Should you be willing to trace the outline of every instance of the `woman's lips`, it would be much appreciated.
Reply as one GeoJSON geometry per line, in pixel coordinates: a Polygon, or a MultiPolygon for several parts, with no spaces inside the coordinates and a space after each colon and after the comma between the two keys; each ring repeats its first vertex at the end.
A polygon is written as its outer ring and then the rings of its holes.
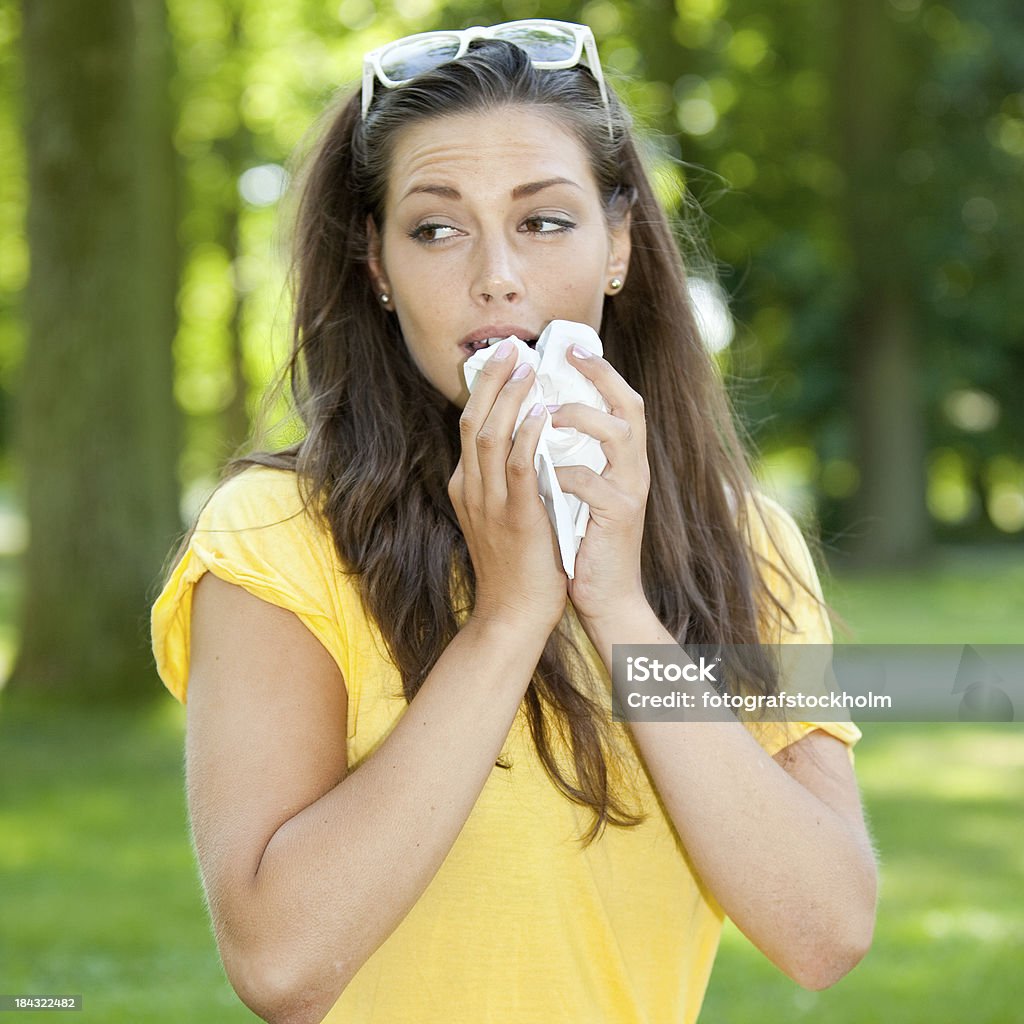
{"type": "Polygon", "coordinates": [[[482,349],[490,347],[504,340],[508,337],[516,337],[525,342],[529,347],[533,348],[536,344],[537,338],[533,338],[523,337],[519,335],[504,335],[499,337],[495,337],[479,341],[472,341],[462,343],[461,347],[470,355],[482,349]]]}
{"type": "Polygon", "coordinates": [[[539,332],[535,332],[521,324],[497,322],[480,326],[464,336],[460,343],[460,347],[471,354],[493,344],[511,337],[515,337],[533,344],[539,336],[539,332]]]}
{"type": "Polygon", "coordinates": [[[488,347],[492,344],[497,343],[498,339],[490,339],[483,341],[475,341],[464,343],[462,347],[471,353],[475,352],[488,347]]]}

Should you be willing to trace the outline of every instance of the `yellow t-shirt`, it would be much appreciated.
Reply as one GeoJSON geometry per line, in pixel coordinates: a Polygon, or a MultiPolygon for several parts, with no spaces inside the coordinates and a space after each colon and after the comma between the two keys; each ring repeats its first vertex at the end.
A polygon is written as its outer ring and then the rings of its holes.
{"type": "MultiPolygon", "coordinates": [[[[463,829],[434,879],[406,918],[360,970],[324,1020],[324,1024],[670,1024],[696,1021],[718,944],[724,914],[695,873],[636,756],[617,769],[632,788],[626,803],[648,815],[637,828],[609,828],[586,849],[576,841],[589,825],[591,815],[555,790],[539,761],[521,709],[501,754],[510,769],[494,768],[463,829]]],[[[191,603],[194,584],[207,571],[297,615],[338,663],[348,690],[348,759],[353,768],[374,751],[407,708],[398,672],[387,658],[379,631],[364,613],[354,580],[341,572],[331,539],[301,507],[295,475],[257,466],[223,484],[203,510],[189,545],[152,610],[152,635],[158,672],[168,689],[183,704],[187,697],[191,603]]],[[[784,642],[831,643],[829,622],[805,593],[777,576],[775,582],[800,630],[781,637],[784,642]]],[[[762,726],[753,732],[769,754],[818,727],[853,746],[861,733],[850,723],[790,723],[787,728],[762,726]]],[[[796,525],[777,504],[765,502],[780,542],[796,568],[817,588],[813,564],[796,525]]],[[[577,639],[597,672],[605,671],[581,630],[577,639]]],[[[769,541],[760,528],[754,535],[756,548],[769,554],[769,541]]]]}

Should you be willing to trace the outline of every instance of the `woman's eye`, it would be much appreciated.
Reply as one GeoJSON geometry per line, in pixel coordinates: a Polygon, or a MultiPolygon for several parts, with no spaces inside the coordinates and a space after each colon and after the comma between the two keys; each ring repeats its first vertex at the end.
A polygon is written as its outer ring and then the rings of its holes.
{"type": "Polygon", "coordinates": [[[429,244],[437,242],[453,236],[458,230],[450,225],[438,224],[425,224],[419,226],[410,232],[410,237],[415,240],[429,244]],[[448,234],[441,234],[444,232],[448,232],[448,234]]]}
{"type": "Polygon", "coordinates": [[[574,223],[565,219],[546,216],[536,216],[527,219],[524,224],[528,233],[545,234],[557,234],[575,227],[574,223]]]}
{"type": "MultiPolygon", "coordinates": [[[[528,234],[547,235],[557,235],[576,227],[575,223],[567,219],[549,216],[534,216],[523,221],[521,230],[528,234]]],[[[451,225],[436,223],[430,223],[417,226],[409,232],[409,237],[418,242],[429,245],[439,243],[459,235],[459,229],[451,225]]]]}

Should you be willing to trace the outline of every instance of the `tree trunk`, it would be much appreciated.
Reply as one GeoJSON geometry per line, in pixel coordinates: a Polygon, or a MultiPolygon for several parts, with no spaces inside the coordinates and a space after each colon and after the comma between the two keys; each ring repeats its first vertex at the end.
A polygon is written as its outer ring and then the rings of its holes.
{"type": "Polygon", "coordinates": [[[907,564],[924,556],[929,542],[925,469],[926,443],[919,332],[907,259],[900,249],[907,228],[895,162],[902,148],[901,112],[910,108],[914,94],[905,70],[914,64],[897,50],[896,27],[883,0],[843,0],[838,25],[836,91],[842,166],[848,190],[842,200],[854,291],[847,320],[843,359],[851,375],[850,395],[861,479],[855,510],[854,530],[860,537],[855,554],[863,564],[907,564]]]}
{"type": "Polygon", "coordinates": [[[928,539],[923,399],[920,394],[921,373],[909,296],[891,287],[876,294],[858,296],[848,338],[854,349],[852,389],[858,462],[861,474],[854,533],[860,536],[856,554],[863,564],[894,565],[916,563],[924,554],[928,539]]]}
{"type": "Polygon", "coordinates": [[[28,220],[31,269],[27,298],[28,340],[21,391],[20,448],[30,540],[26,556],[21,648],[11,688],[64,695],[127,697],[155,693],[148,644],[148,607],[160,568],[178,530],[176,465],[179,425],[172,395],[172,345],[178,258],[175,225],[175,173],[169,100],[169,46],[162,0],[97,0],[73,4],[23,0],[25,119],[30,197],[28,220]]]}

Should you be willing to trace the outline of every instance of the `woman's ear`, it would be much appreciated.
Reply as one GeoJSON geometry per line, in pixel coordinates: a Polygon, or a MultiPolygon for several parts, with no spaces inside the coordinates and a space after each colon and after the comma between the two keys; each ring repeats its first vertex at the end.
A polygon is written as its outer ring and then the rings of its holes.
{"type": "Polygon", "coordinates": [[[366,230],[368,245],[367,268],[373,290],[385,308],[390,308],[391,303],[390,290],[383,261],[382,248],[380,234],[372,216],[368,214],[366,222],[366,230]]]}
{"type": "Polygon", "coordinates": [[[627,211],[619,223],[609,231],[609,253],[606,268],[607,280],[605,290],[606,294],[613,295],[621,292],[627,277],[631,253],[631,213],[627,211]]]}

